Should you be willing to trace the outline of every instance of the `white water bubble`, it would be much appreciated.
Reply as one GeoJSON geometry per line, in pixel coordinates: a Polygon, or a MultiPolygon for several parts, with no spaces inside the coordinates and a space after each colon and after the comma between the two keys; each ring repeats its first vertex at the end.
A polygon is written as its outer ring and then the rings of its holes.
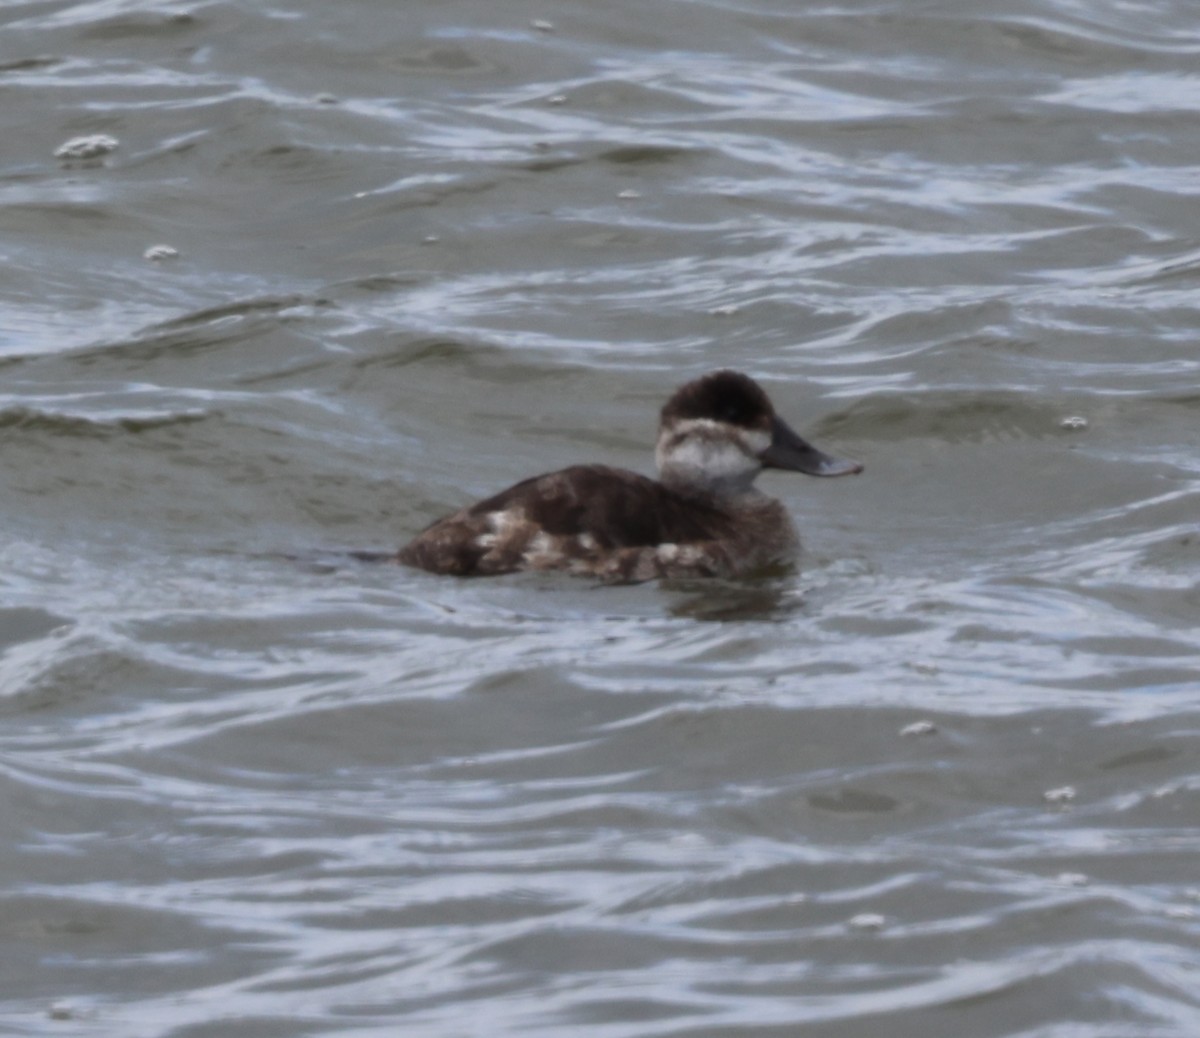
{"type": "Polygon", "coordinates": [[[937,726],[933,722],[926,720],[919,720],[903,727],[900,731],[900,735],[908,737],[919,736],[924,736],[937,734],[938,730],[937,726]]]}
{"type": "Polygon", "coordinates": [[[119,146],[119,141],[110,135],[102,134],[93,134],[70,139],[58,147],[54,153],[55,158],[74,160],[80,160],[96,158],[111,153],[119,146]]]}
{"type": "Polygon", "coordinates": [[[870,932],[876,932],[883,929],[886,924],[886,919],[882,914],[868,912],[855,915],[848,922],[848,926],[853,929],[870,932]]]}
{"type": "Polygon", "coordinates": [[[157,244],[149,247],[143,252],[143,258],[150,261],[159,262],[179,257],[179,251],[172,246],[165,244],[157,244]]]}

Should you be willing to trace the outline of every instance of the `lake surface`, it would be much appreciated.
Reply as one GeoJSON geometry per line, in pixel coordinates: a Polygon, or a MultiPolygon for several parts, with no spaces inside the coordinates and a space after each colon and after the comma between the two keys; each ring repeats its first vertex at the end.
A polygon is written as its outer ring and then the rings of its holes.
{"type": "Polygon", "coordinates": [[[736,0],[267,3],[8,0],[0,14],[0,1029],[14,1035],[202,1038],[560,1036],[575,1038],[929,1038],[1195,1038],[1200,1030],[1200,6],[1192,0],[736,0]],[[798,518],[807,553],[798,571],[764,580],[605,588],[551,574],[460,582],[351,556],[392,549],[436,516],[534,473],[586,460],[651,471],[657,407],[678,383],[717,366],[750,371],[797,428],[867,469],[855,480],[762,479],[798,518]]]}

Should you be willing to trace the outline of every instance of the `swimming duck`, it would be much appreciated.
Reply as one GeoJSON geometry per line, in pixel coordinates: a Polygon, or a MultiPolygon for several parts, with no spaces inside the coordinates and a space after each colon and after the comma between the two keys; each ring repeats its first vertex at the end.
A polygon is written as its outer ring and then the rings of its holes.
{"type": "Polygon", "coordinates": [[[525,570],[562,570],[620,584],[665,577],[742,577],[793,557],[800,543],[784,505],[755,488],[754,480],[765,467],[829,477],[861,473],[861,464],[831,457],[806,442],[776,413],[765,391],[749,375],[722,369],[686,383],[662,407],[656,453],[659,480],[605,465],[578,465],[531,478],[431,524],[399,551],[396,561],[440,574],[489,575],[525,570]]]}

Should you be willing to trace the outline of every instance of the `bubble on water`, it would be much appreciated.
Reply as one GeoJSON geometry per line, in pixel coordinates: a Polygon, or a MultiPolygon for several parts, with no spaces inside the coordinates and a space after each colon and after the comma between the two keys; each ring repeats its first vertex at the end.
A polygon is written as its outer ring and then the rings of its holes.
{"type": "Polygon", "coordinates": [[[1061,428],[1072,431],[1078,431],[1086,429],[1089,423],[1087,419],[1081,416],[1068,416],[1061,419],[1060,424],[1061,428]]]}
{"type": "Polygon", "coordinates": [[[147,260],[156,262],[176,258],[179,256],[178,250],[171,246],[166,244],[158,244],[148,247],[143,254],[143,258],[147,260]]]}
{"type": "Polygon", "coordinates": [[[432,234],[424,236],[421,240],[423,244],[435,244],[440,242],[441,240],[440,236],[432,234]]]}
{"type": "Polygon", "coordinates": [[[642,197],[641,193],[633,189],[625,189],[618,194],[617,198],[624,200],[634,200],[639,199],[642,197]]]}
{"type": "Polygon", "coordinates": [[[530,22],[532,28],[540,32],[549,33],[554,32],[555,26],[553,22],[543,19],[535,19],[530,22]]]}
{"type": "Polygon", "coordinates": [[[848,926],[853,929],[862,931],[875,932],[883,929],[887,922],[883,915],[876,913],[860,913],[851,918],[848,922],[848,926]]]}
{"type": "Polygon", "coordinates": [[[1056,877],[1058,882],[1064,885],[1078,887],[1087,885],[1090,881],[1089,877],[1085,874],[1073,872],[1063,872],[1056,877]]]}
{"type": "Polygon", "coordinates": [[[54,153],[55,158],[68,159],[92,159],[111,153],[119,146],[118,139],[105,134],[94,134],[70,139],[58,147],[54,153]]]}
{"type": "Polygon", "coordinates": [[[1044,800],[1048,803],[1058,805],[1068,804],[1076,798],[1076,791],[1074,787],[1070,786],[1064,786],[1044,791],[1042,795],[1044,800]]]}
{"type": "Polygon", "coordinates": [[[908,737],[917,736],[924,736],[936,734],[938,730],[937,726],[932,722],[927,720],[919,720],[903,727],[900,731],[900,735],[908,737]]]}
{"type": "Polygon", "coordinates": [[[548,104],[557,106],[566,104],[568,98],[564,95],[553,95],[548,100],[548,104]]]}

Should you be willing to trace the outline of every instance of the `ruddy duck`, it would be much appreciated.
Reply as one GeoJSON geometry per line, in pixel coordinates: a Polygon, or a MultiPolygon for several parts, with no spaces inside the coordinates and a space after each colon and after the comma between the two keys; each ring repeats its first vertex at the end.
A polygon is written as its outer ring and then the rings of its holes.
{"type": "Polygon", "coordinates": [[[783,504],[754,488],[754,480],[765,467],[837,477],[861,472],[861,464],[831,457],[806,442],[776,413],[765,391],[746,374],[723,369],[682,385],[662,407],[656,451],[659,482],[630,471],[599,465],[578,465],[522,481],[496,495],[434,522],[398,552],[397,561],[443,575],[490,575],[517,571],[559,569],[612,582],[638,582],[660,577],[743,576],[788,559],[799,549],[798,537],[783,504]]]}

